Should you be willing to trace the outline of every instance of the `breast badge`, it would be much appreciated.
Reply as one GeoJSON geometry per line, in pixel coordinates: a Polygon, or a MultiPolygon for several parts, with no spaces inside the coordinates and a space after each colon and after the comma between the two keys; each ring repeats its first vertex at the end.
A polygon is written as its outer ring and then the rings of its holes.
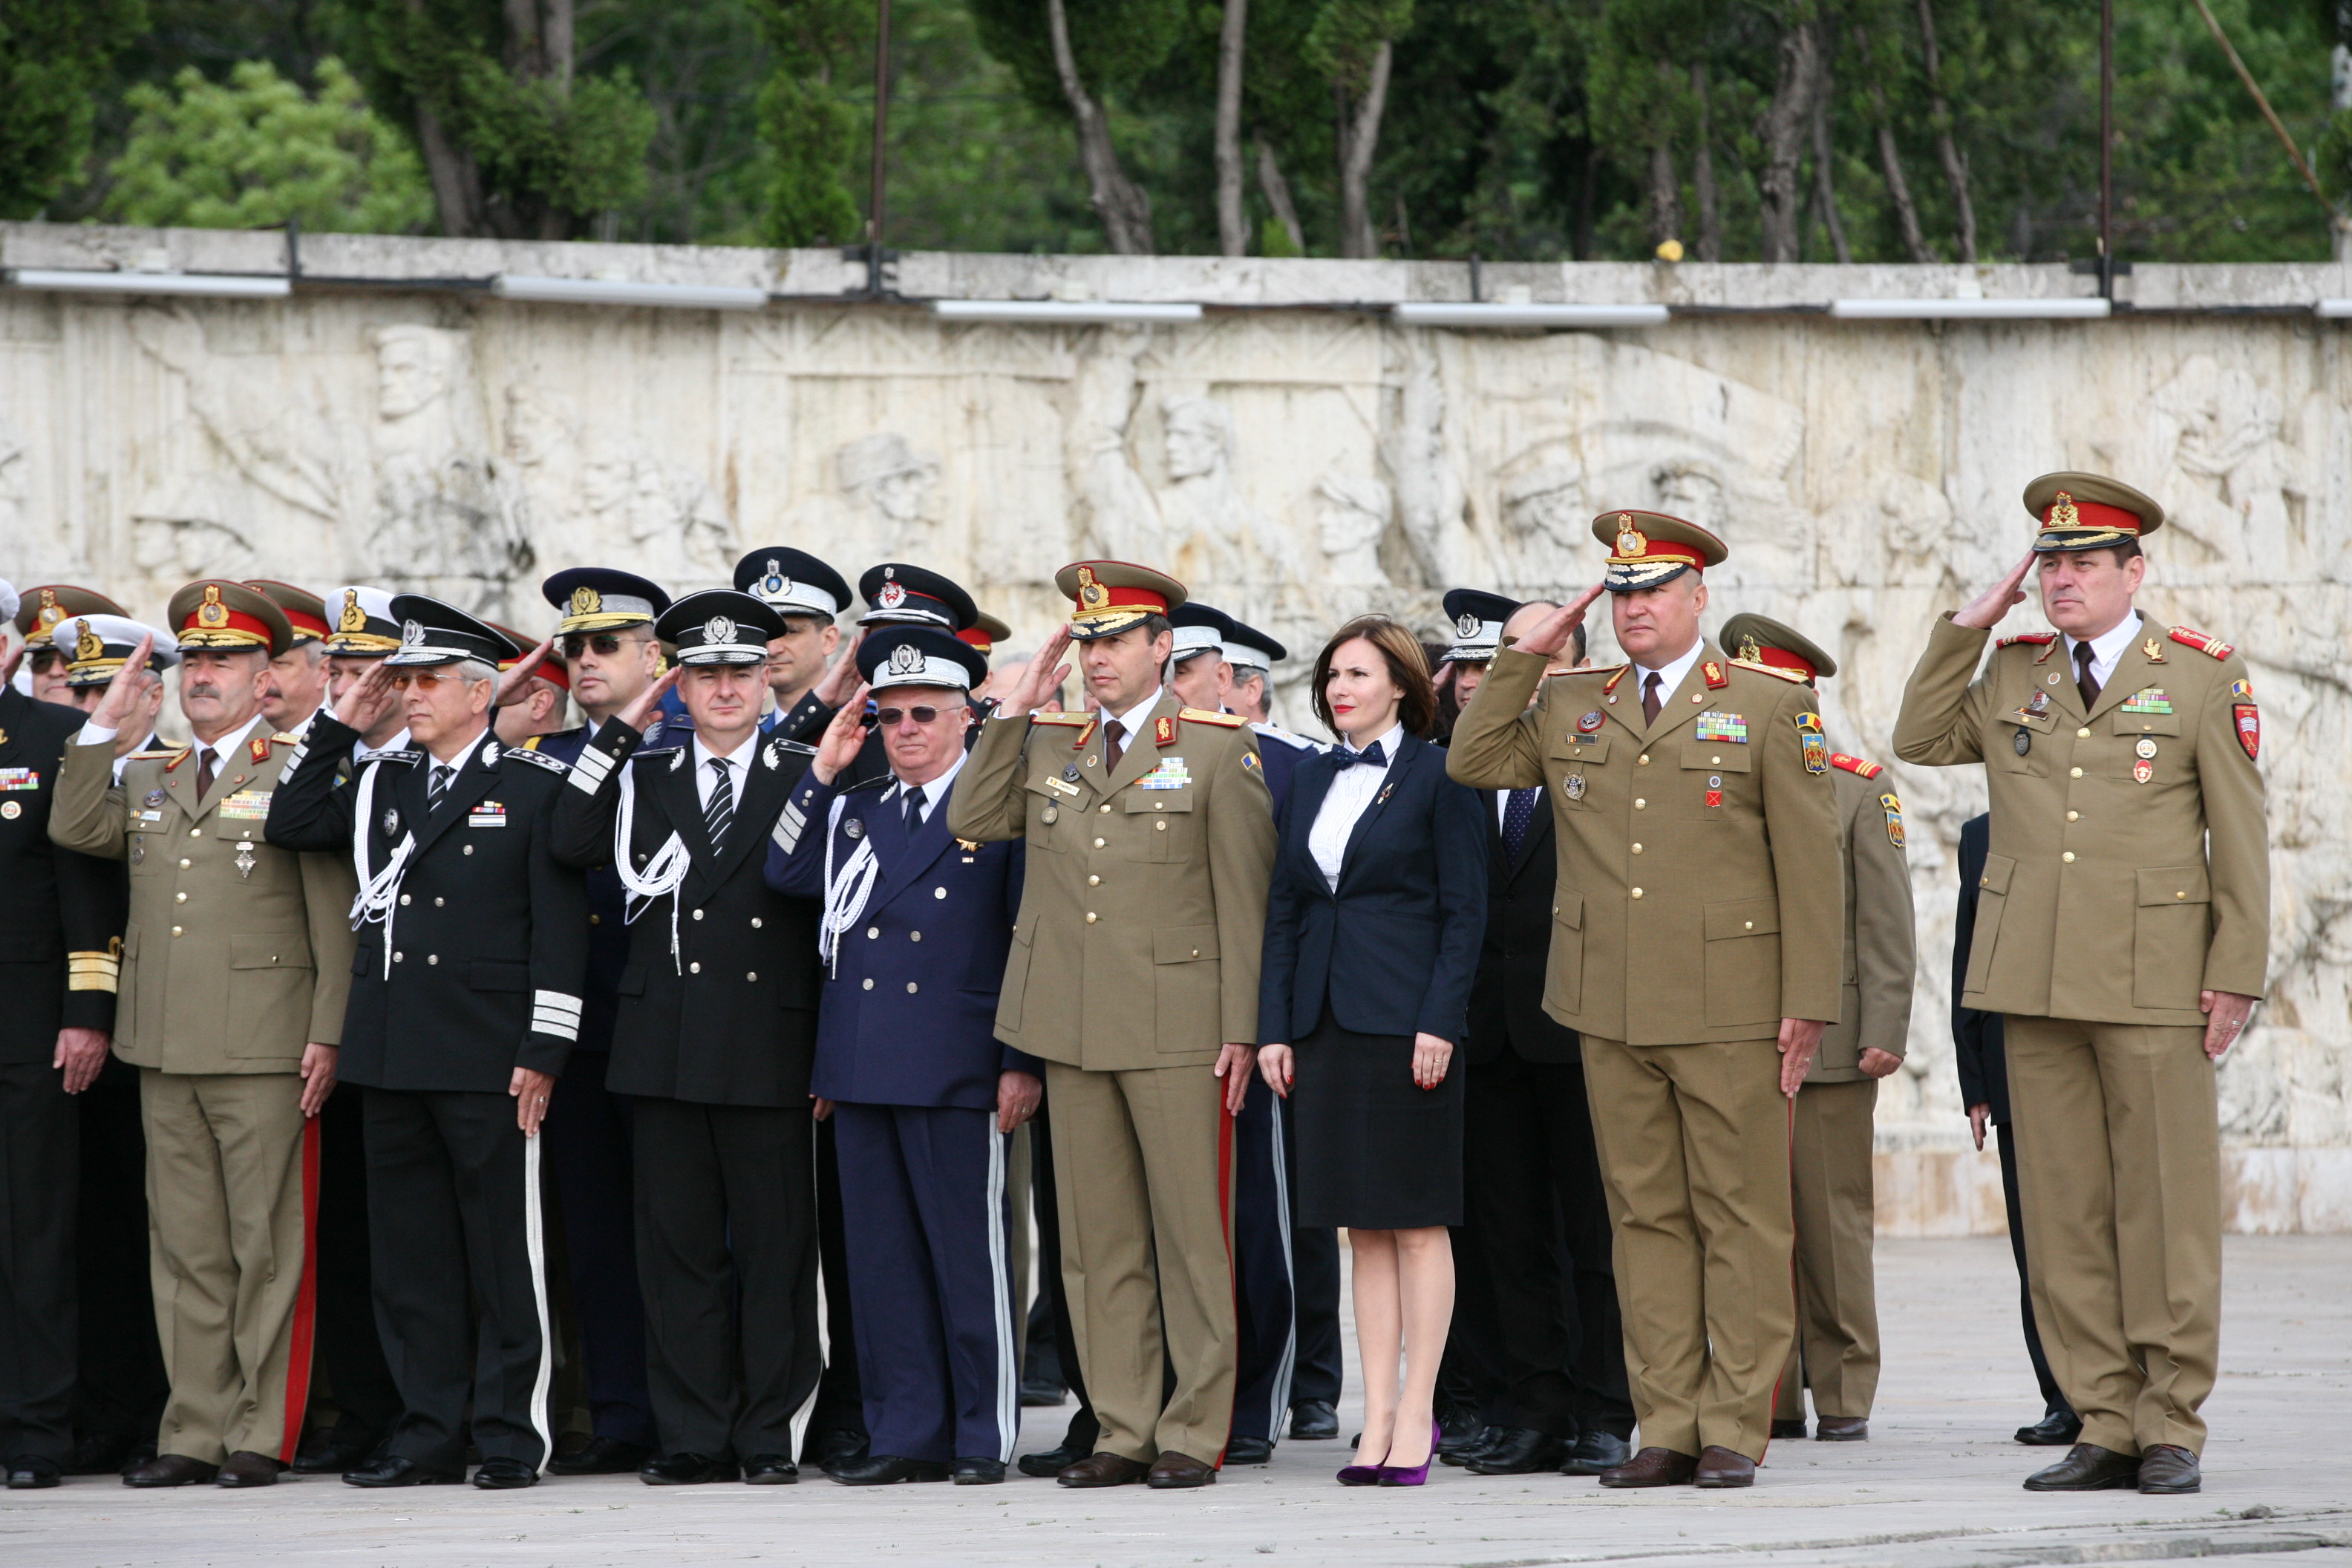
{"type": "Polygon", "coordinates": [[[2153,762],[2143,758],[2135,762],[2132,772],[2135,782],[2144,785],[2150,782],[2153,776],[2153,762]]]}
{"type": "Polygon", "coordinates": [[[1711,809],[1720,808],[1723,803],[1722,778],[1718,775],[1708,775],[1705,795],[1705,805],[1711,809]]]}
{"type": "Polygon", "coordinates": [[[1595,733],[1601,730],[1604,721],[1602,714],[1596,710],[1584,714],[1577,721],[1576,728],[1579,732],[1584,734],[1595,733]]]}
{"type": "Polygon", "coordinates": [[[2032,742],[2032,732],[2021,727],[2016,732],[2013,739],[2013,750],[2020,756],[2025,756],[2030,752],[2032,742]]]}
{"type": "Polygon", "coordinates": [[[2158,748],[2154,739],[2143,736],[2135,744],[2135,752],[2140,758],[2152,760],[2157,756],[2158,748]]]}
{"type": "Polygon", "coordinates": [[[249,839],[236,844],[235,865],[240,879],[248,879],[256,863],[256,847],[249,839]]]}
{"type": "Polygon", "coordinates": [[[16,820],[23,815],[22,804],[13,799],[4,802],[0,802],[0,817],[8,820],[16,820]]]}
{"type": "Polygon", "coordinates": [[[1587,789],[1587,781],[1581,773],[1569,775],[1564,783],[1563,792],[1567,799],[1573,801],[1580,801],[1585,795],[1587,789]]]}
{"type": "MultiPolygon", "coordinates": [[[[843,830],[845,837],[854,841],[863,837],[866,829],[862,819],[852,816],[843,824],[843,830]]],[[[1052,807],[1048,805],[1047,810],[1051,813],[1052,807]]]]}

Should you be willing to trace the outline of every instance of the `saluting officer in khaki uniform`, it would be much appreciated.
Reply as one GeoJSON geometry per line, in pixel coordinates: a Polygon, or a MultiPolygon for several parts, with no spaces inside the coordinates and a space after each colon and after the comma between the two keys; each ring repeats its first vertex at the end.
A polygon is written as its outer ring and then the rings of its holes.
{"type": "Polygon", "coordinates": [[[237,582],[192,583],[172,597],[169,616],[182,655],[181,701],[196,745],[135,753],[114,783],[112,741],[150,685],[143,638],[66,755],[49,830],[60,846],[129,861],[130,910],[121,957],[114,1050],[141,1070],[155,1310],[170,1387],[154,1459],[124,1474],[132,1487],[268,1485],[293,1458],[300,1436],[310,1374],[319,1108],[331,1089],[354,950],[348,919],[355,880],[341,857],[288,853],[263,841],[270,799],[292,746],[273,742],[259,710],[271,658],[292,646],[290,624],[272,600],[237,582]]]}
{"type": "MultiPolygon", "coordinates": [[[[1899,1069],[1906,1055],[1915,980],[1915,914],[1906,854],[1901,802],[1883,764],[1840,751],[1830,755],[1844,879],[1844,929],[1840,1019],[1828,1027],[1793,1108],[1791,1165],[1796,1237],[1797,1336],[1778,1387],[1771,1436],[1805,1437],[1803,1390],[1812,1390],[1818,1440],[1864,1441],[1881,1366],[1874,1270],[1874,1117],[1878,1080],[1899,1069]]],[[[1833,658],[1793,629],[1762,616],[1743,613],[1726,620],[1719,639],[1734,655],[1733,663],[1809,689],[1838,672],[1833,658]]]]}
{"type": "Polygon", "coordinates": [[[1828,747],[1806,689],[1735,665],[1699,632],[1704,568],[1726,559],[1722,541],[1682,519],[1623,510],[1595,519],[1595,535],[1612,543],[1605,579],[1501,652],[1453,734],[1448,771],[1478,788],[1548,788],[1554,807],[1559,870],[1544,1008],[1580,1035],[1612,1218],[1629,1373],[1643,1447],[1629,1463],[1601,1473],[1606,1486],[1748,1486],[1767,1443],[1775,1382],[1789,1353],[1793,1326],[1788,1108],[1840,1003],[1840,868],[1828,747]],[[1626,665],[1543,679],[1547,664],[1605,587],[1626,665]]]}
{"type": "Polygon", "coordinates": [[[1076,613],[1038,655],[999,717],[988,720],[950,799],[950,832],[979,842],[1026,837],[1026,880],[995,1022],[998,1039],[1046,1061],[1066,1281],[1086,1389],[1103,1426],[1097,1452],[1059,1472],[1062,1485],[1192,1487],[1212,1483],[1232,1427],[1237,1348],[1228,1210],[1233,1122],[1254,1069],[1261,943],[1276,834],[1255,736],[1240,718],[1181,707],[1160,682],[1173,643],[1167,613],[1186,596],[1181,584],[1149,568],[1099,561],[1065,567],[1055,579],[1076,613]],[[1070,672],[1059,660],[1072,640],[1100,714],[1035,713],[1070,672]],[[1176,1386],[1163,1391],[1163,1343],[1176,1386]]]}
{"type": "Polygon", "coordinates": [[[2221,1263],[2219,1148],[2214,1059],[2235,1042],[2266,983],[2269,889],[2258,710],[2247,669],[2230,646],[2199,630],[2158,627],[2132,606],[2147,569],[2140,541],[2162,525],[2162,508],[2130,487],[2095,475],[2057,472],[2027,486],[2024,504],[2041,524],[2032,552],[1995,587],[1937,623],[1910,681],[1894,736],[1897,757],[1922,765],[1983,764],[1990,795],[1990,837],[1962,1004],[2002,1015],[2034,1313],[2055,1378],[2083,1419],[2082,1439],[2065,1459],[2026,1480],[2028,1489],[2196,1492],[2206,1426],[2197,1412],[2217,1376],[2221,1263]],[[2028,573],[2036,575],[2045,616],[2059,631],[2005,638],[1977,675],[1988,634],[2018,602],[2028,573]]]}

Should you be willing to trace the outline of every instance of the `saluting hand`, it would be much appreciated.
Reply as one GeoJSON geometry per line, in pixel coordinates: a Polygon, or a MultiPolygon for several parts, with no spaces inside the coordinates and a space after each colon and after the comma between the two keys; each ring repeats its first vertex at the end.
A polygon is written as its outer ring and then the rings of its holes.
{"type": "Polygon", "coordinates": [[[850,640],[825,673],[812,689],[812,694],[822,706],[839,709],[845,706],[845,694],[854,688],[862,689],[863,685],[856,655],[866,633],[862,628],[850,640]]]}
{"type": "Polygon", "coordinates": [[[503,708],[521,700],[527,694],[529,683],[553,648],[552,637],[539,644],[512,667],[501,674],[494,689],[493,708],[503,708]]]}
{"type": "Polygon", "coordinates": [[[158,684],[158,679],[147,667],[155,643],[152,634],[143,636],[109,686],[103,698],[89,717],[89,722],[100,728],[120,731],[128,722],[139,700],[158,684]]]}
{"type": "Polygon", "coordinates": [[[1070,665],[1059,662],[1072,640],[1066,625],[1057,629],[1032,660],[1020,684],[1004,700],[1004,711],[1023,719],[1042,707],[1060,690],[1071,672],[1070,665]]]}
{"type": "Polygon", "coordinates": [[[615,720],[631,730],[641,732],[645,730],[647,718],[665,696],[676,688],[682,677],[684,666],[675,664],[614,716],[615,720]]]}
{"type": "Polygon", "coordinates": [[[1953,624],[1978,629],[1990,629],[1998,625],[2011,608],[2023,602],[2026,596],[2021,585],[2026,575],[2033,569],[2036,554],[2030,550],[2021,562],[1997,584],[1953,615],[1953,624]]]}
{"type": "Polygon", "coordinates": [[[337,721],[363,735],[383,721],[399,699],[391,682],[394,672],[386,660],[379,659],[347,689],[334,710],[337,721]]]}
{"type": "Polygon", "coordinates": [[[863,711],[869,687],[862,681],[846,700],[841,703],[820,740],[816,755],[810,767],[811,775],[822,785],[831,785],[841,771],[853,763],[863,747],[866,731],[863,721],[863,711]]]}
{"type": "Polygon", "coordinates": [[[1582,624],[1587,610],[1605,590],[1605,584],[1597,584],[1551,614],[1511,645],[1513,650],[1549,658],[1567,645],[1575,628],[1582,624]]]}

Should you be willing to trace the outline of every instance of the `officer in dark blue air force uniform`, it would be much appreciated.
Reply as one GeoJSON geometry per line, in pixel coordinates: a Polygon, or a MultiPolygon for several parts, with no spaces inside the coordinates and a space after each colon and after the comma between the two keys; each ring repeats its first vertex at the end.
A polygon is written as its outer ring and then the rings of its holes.
{"type": "Polygon", "coordinates": [[[1002,1482],[1017,1436],[1019,1318],[1012,1298],[1006,1170],[1010,1131],[1034,1112],[1043,1090],[1040,1064],[993,1037],[998,993],[1022,892],[1023,847],[1015,842],[978,845],[950,836],[947,796],[964,763],[969,689],[987,676],[986,659],[945,629],[899,625],[870,633],[856,655],[876,701],[890,773],[883,779],[845,783],[864,738],[860,699],[833,723],[777,828],[766,875],[779,891],[825,900],[819,944],[827,963],[813,1089],[835,1121],[870,1458],[832,1468],[835,1480],[854,1486],[953,1479],[959,1485],[1002,1482]]]}

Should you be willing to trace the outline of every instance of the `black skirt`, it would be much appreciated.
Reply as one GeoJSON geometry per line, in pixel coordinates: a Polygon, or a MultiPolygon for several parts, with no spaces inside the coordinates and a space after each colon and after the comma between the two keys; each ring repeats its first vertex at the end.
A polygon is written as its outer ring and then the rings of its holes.
{"type": "Polygon", "coordinates": [[[1326,1008],[1321,1023],[1295,1050],[1294,1118],[1298,1173],[1298,1222],[1302,1226],[1398,1229],[1462,1224],[1465,1070],[1457,1047],[1438,1087],[1423,1090],[1412,1076],[1413,1037],[1360,1034],[1339,1027],[1326,1008]]]}

